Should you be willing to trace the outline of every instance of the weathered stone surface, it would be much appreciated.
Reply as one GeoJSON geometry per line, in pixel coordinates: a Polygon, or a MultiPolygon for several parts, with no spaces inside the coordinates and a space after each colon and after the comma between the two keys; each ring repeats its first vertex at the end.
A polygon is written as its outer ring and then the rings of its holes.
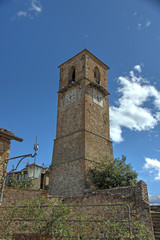
{"type": "MultiPolygon", "coordinates": [[[[125,187],[109,189],[94,191],[95,192],[88,190],[83,196],[73,197],[68,197],[63,199],[63,202],[68,205],[80,205],[77,209],[77,210],[79,214],[83,214],[97,216],[97,217],[103,215],[106,208],[104,210],[104,207],[100,207],[99,205],[107,204],[111,204],[122,203],[130,205],[132,211],[136,211],[136,214],[139,215],[139,221],[143,223],[146,226],[153,232],[153,227],[151,217],[148,194],[147,190],[147,186],[144,181],[139,181],[136,186],[125,187]],[[96,205],[97,206],[83,208],[81,205],[96,205]]],[[[122,211],[120,211],[120,214],[119,219],[124,218],[123,214],[125,210],[127,214],[127,210],[125,206],[122,206],[122,211]]],[[[154,235],[153,238],[151,239],[154,239],[154,235]]]]}
{"type": "Polygon", "coordinates": [[[60,66],[60,78],[58,99],[57,128],[56,140],[54,142],[54,146],[51,170],[50,171],[50,192],[56,196],[73,196],[82,195],[86,187],[87,169],[90,165],[89,162],[102,159],[106,155],[113,158],[112,142],[110,141],[109,124],[109,109],[108,96],[106,93],[108,90],[108,82],[107,73],[108,67],[88,51],[86,49],[60,66]],[[95,68],[98,68],[99,74],[99,79],[100,83],[96,85],[90,84],[96,82],[95,73],[95,68]],[[74,68],[75,70],[75,81],[70,81],[70,70],[74,68]]]}
{"type": "Polygon", "coordinates": [[[10,151],[10,140],[7,139],[7,138],[0,136],[0,191],[5,177],[6,171],[8,160],[9,155],[10,151]]]}
{"type": "Polygon", "coordinates": [[[6,172],[8,160],[9,155],[10,151],[10,140],[15,140],[21,142],[23,141],[23,139],[16,136],[15,136],[13,132],[11,131],[5,130],[7,129],[0,128],[0,196],[1,202],[2,200],[2,195],[4,183],[6,176],[6,172]]]}
{"type": "Polygon", "coordinates": [[[83,193],[85,186],[85,160],[79,159],[79,160],[71,162],[66,162],[68,163],[61,164],[58,166],[53,167],[54,174],[52,174],[50,179],[51,185],[50,185],[53,196],[61,196],[65,197],[68,196],[72,196],[74,193],[74,196],[79,195],[83,195],[83,193]]]}
{"type": "Polygon", "coordinates": [[[46,191],[41,190],[29,189],[17,188],[7,187],[5,186],[3,198],[2,207],[5,206],[9,206],[17,204],[21,205],[23,201],[24,203],[24,200],[31,200],[35,198],[39,198],[45,195],[46,191]]]}

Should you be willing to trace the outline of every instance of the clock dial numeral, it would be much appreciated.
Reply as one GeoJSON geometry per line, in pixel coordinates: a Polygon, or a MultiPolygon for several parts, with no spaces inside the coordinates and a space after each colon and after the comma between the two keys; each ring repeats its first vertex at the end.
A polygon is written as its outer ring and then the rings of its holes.
{"type": "Polygon", "coordinates": [[[66,93],[65,98],[65,105],[68,105],[72,103],[76,100],[76,89],[74,89],[66,93]]]}

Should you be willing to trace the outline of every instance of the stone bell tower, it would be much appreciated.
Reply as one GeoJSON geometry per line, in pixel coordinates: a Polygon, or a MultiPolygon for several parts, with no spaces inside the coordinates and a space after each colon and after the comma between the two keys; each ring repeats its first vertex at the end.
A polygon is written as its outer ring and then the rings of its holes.
{"type": "Polygon", "coordinates": [[[109,118],[108,87],[107,71],[110,68],[86,49],[81,52],[61,65],[59,66],[60,72],[60,78],[58,96],[57,130],[56,137],[54,141],[54,145],[52,162],[50,176],[50,192],[55,196],[61,196],[65,197],[83,195],[84,191],[86,187],[87,171],[92,162],[101,160],[106,155],[113,158],[112,142],[110,140],[109,118]]]}

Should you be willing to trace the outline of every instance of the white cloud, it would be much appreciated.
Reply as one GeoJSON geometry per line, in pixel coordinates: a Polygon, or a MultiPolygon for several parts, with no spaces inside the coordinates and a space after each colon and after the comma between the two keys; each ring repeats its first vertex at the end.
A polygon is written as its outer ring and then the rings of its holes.
{"type": "Polygon", "coordinates": [[[151,25],[151,21],[148,20],[145,26],[145,27],[149,27],[151,25]]]}
{"type": "Polygon", "coordinates": [[[140,65],[135,65],[134,68],[136,70],[139,72],[143,71],[142,70],[140,65]]]}
{"type": "Polygon", "coordinates": [[[149,20],[145,21],[145,20],[137,24],[138,31],[139,30],[143,30],[141,29],[147,28],[151,25],[151,21],[149,20]]]}
{"type": "Polygon", "coordinates": [[[145,169],[149,170],[152,175],[154,175],[154,180],[160,180],[160,161],[156,160],[158,159],[145,158],[146,163],[144,165],[144,169],[145,169]]]}
{"type": "Polygon", "coordinates": [[[142,28],[142,24],[140,22],[137,26],[137,27],[140,31],[142,28]]]}
{"type": "Polygon", "coordinates": [[[149,195],[149,198],[150,204],[160,204],[160,194],[157,194],[153,195],[149,195]]]}
{"type": "Polygon", "coordinates": [[[149,27],[151,25],[151,21],[149,20],[145,17],[137,13],[139,12],[135,11],[133,14],[133,16],[135,20],[136,28],[137,26],[138,30],[142,30],[149,27]]]}
{"type": "Polygon", "coordinates": [[[30,0],[26,2],[25,0],[25,5],[28,7],[24,10],[21,10],[17,12],[17,16],[20,17],[27,17],[31,19],[32,19],[36,16],[42,12],[42,7],[40,1],[41,0],[30,0]]]}
{"type": "Polygon", "coordinates": [[[34,11],[38,13],[39,13],[43,10],[42,9],[40,2],[37,0],[32,0],[31,2],[31,6],[30,10],[34,11]]]}
{"type": "Polygon", "coordinates": [[[17,11],[17,16],[20,17],[26,17],[27,16],[27,12],[23,11],[19,11],[18,13],[17,11]]]}
{"type": "MultiPolygon", "coordinates": [[[[154,86],[150,85],[149,81],[141,76],[136,76],[133,70],[131,70],[128,76],[121,76],[117,79],[120,86],[118,89],[120,96],[117,102],[117,106],[110,106],[110,119],[111,133],[111,137],[113,141],[118,143],[124,140],[122,135],[124,127],[134,131],[143,131],[153,129],[157,125],[160,120],[160,93],[154,86]],[[144,106],[145,103],[145,108],[144,106]]],[[[135,65],[134,68],[140,74],[142,70],[140,65],[135,65]]]]}

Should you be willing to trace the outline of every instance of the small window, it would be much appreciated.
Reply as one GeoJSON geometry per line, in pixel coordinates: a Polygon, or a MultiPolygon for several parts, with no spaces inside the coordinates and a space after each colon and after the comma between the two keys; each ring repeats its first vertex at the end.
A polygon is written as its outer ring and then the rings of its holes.
{"type": "Polygon", "coordinates": [[[69,76],[69,84],[73,84],[75,81],[75,67],[73,67],[70,69],[69,76]]]}
{"type": "Polygon", "coordinates": [[[27,180],[27,175],[29,174],[25,173],[24,172],[23,179],[27,180]]]}
{"type": "Polygon", "coordinates": [[[97,84],[100,84],[100,73],[98,67],[95,67],[94,70],[94,79],[97,84]]]}

